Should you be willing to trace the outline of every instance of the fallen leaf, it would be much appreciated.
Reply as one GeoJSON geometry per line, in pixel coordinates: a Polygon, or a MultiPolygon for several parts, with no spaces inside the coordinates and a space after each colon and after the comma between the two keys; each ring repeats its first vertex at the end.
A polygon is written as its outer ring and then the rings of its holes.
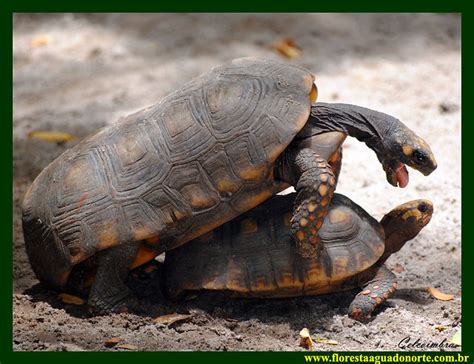
{"type": "Polygon", "coordinates": [[[30,46],[33,48],[41,47],[46,45],[52,42],[52,37],[48,35],[40,35],[33,38],[32,39],[30,43],[30,46]]]}
{"type": "Polygon", "coordinates": [[[435,329],[439,331],[440,331],[440,332],[445,330],[445,327],[441,325],[437,325],[439,326],[435,326],[435,329]]]}
{"type": "Polygon", "coordinates": [[[61,132],[55,131],[33,131],[28,134],[28,139],[37,139],[49,142],[56,143],[63,143],[72,140],[77,139],[77,137],[68,133],[61,132]]]}
{"type": "Polygon", "coordinates": [[[308,329],[307,328],[303,328],[300,332],[299,334],[300,336],[300,346],[301,346],[311,351],[313,347],[313,340],[312,340],[308,329]]]}
{"type": "Polygon", "coordinates": [[[70,304],[79,305],[83,305],[85,304],[85,300],[82,299],[82,298],[68,294],[62,293],[63,294],[59,294],[58,297],[63,303],[70,304]]]}
{"type": "Polygon", "coordinates": [[[105,346],[108,347],[113,347],[119,343],[119,342],[123,340],[117,337],[112,337],[114,338],[107,339],[104,343],[105,346]]]}
{"type": "Polygon", "coordinates": [[[314,341],[319,343],[323,343],[331,345],[338,345],[338,342],[335,340],[323,338],[315,338],[314,341]]]}
{"type": "Polygon", "coordinates": [[[452,300],[454,299],[454,295],[450,294],[447,294],[440,291],[433,287],[429,287],[428,289],[427,287],[427,292],[433,297],[439,300],[446,301],[452,300]]]}
{"type": "Polygon", "coordinates": [[[461,328],[459,328],[459,329],[454,336],[450,339],[448,341],[456,345],[461,346],[461,328]]]}
{"type": "Polygon", "coordinates": [[[121,345],[116,345],[115,348],[119,348],[129,350],[138,350],[138,347],[134,345],[128,344],[119,344],[121,345]]]}
{"type": "Polygon", "coordinates": [[[401,273],[401,272],[405,271],[405,269],[402,265],[401,266],[398,262],[392,270],[393,271],[397,273],[401,273]]]}
{"type": "Polygon", "coordinates": [[[285,38],[285,39],[280,40],[272,44],[273,49],[274,49],[282,55],[288,58],[292,59],[297,58],[301,56],[301,49],[295,44],[294,40],[293,40],[289,38],[285,38]]]}
{"type": "Polygon", "coordinates": [[[170,325],[178,321],[186,320],[192,317],[192,315],[187,314],[183,314],[173,313],[165,315],[157,317],[153,321],[156,323],[168,325],[170,325]]]}

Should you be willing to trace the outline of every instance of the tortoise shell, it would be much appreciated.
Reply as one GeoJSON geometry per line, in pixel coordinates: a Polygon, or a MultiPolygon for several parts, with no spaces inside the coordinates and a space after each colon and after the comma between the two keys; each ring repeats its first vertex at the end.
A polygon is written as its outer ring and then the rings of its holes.
{"type": "Polygon", "coordinates": [[[25,197],[23,207],[23,225],[26,247],[32,267],[40,281],[55,287],[64,285],[73,266],[102,250],[133,241],[142,241],[143,245],[136,259],[135,266],[166,250],[176,247],[211,230],[259,204],[287,186],[274,180],[272,173],[275,161],[306,123],[314,94],[314,76],[305,69],[291,64],[252,58],[242,58],[218,67],[186,84],[182,89],[170,94],[159,103],[129,116],[89,137],[64,153],[43,170],[33,183],[25,197]]]}
{"type": "Polygon", "coordinates": [[[362,208],[343,195],[335,194],[326,217],[320,231],[321,247],[316,258],[306,259],[297,254],[289,229],[294,193],[283,196],[276,196],[250,211],[187,244],[166,253],[164,276],[168,293],[172,296],[177,296],[184,291],[211,290],[228,290],[245,296],[270,297],[286,297],[300,295],[313,295],[357,287],[359,282],[352,280],[360,273],[373,266],[381,257],[385,249],[385,237],[381,225],[362,208]]]}

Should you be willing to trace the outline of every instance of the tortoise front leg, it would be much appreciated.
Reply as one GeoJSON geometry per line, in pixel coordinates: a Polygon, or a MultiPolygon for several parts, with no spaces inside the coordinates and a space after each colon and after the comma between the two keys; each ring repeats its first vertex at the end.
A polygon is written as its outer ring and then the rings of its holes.
{"type": "Polygon", "coordinates": [[[397,287],[396,277],[385,265],[381,265],[378,269],[375,276],[372,280],[365,284],[362,291],[356,295],[349,307],[349,316],[355,319],[362,321],[371,318],[371,315],[375,308],[387,300],[395,291],[397,287]]]}
{"type": "Polygon", "coordinates": [[[89,295],[88,303],[91,314],[100,315],[115,312],[127,312],[130,306],[134,301],[130,294],[129,289],[125,283],[129,272],[129,268],[133,261],[138,251],[140,243],[134,242],[113,247],[99,253],[97,273],[89,295]]]}
{"type": "Polygon", "coordinates": [[[302,257],[309,258],[316,256],[319,242],[318,232],[322,225],[325,217],[327,214],[329,204],[334,192],[336,181],[330,165],[327,161],[312,150],[308,148],[303,148],[293,152],[293,170],[296,176],[297,180],[295,188],[297,193],[294,205],[293,216],[291,223],[291,230],[295,238],[298,252],[302,257]]]}

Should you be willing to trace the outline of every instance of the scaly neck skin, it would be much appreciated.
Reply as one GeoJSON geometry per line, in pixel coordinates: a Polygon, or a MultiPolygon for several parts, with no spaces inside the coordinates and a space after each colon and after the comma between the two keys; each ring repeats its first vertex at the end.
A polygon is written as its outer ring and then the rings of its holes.
{"type": "Polygon", "coordinates": [[[404,126],[399,120],[386,114],[362,107],[354,105],[337,103],[332,104],[328,103],[317,103],[311,109],[311,113],[308,122],[301,132],[297,135],[296,139],[300,139],[330,131],[339,131],[356,138],[360,141],[366,143],[368,147],[374,150],[379,158],[384,157],[389,147],[386,143],[386,138],[393,134],[399,128],[404,126]]]}
{"type": "Polygon", "coordinates": [[[402,223],[397,219],[388,219],[386,220],[382,220],[381,223],[385,233],[385,250],[382,256],[379,261],[381,264],[387,260],[389,256],[399,251],[406,243],[414,238],[420,232],[421,228],[413,221],[409,223],[402,223]]]}

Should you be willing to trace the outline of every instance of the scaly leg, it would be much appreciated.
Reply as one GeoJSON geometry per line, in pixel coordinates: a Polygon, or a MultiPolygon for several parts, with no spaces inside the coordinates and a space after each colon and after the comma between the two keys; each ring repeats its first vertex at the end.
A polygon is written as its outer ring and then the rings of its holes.
{"type": "Polygon", "coordinates": [[[135,257],[139,247],[139,243],[130,243],[110,248],[99,253],[98,263],[98,267],[95,280],[91,288],[88,302],[91,313],[98,315],[116,312],[127,312],[129,304],[134,302],[125,283],[129,272],[129,268],[135,257]]]}
{"type": "Polygon", "coordinates": [[[375,276],[372,280],[365,284],[362,291],[356,295],[349,308],[349,316],[358,320],[365,320],[370,318],[375,308],[387,300],[395,291],[397,287],[396,277],[384,264],[378,268],[375,276]]]}
{"type": "Polygon", "coordinates": [[[321,157],[312,150],[308,148],[304,148],[293,152],[293,169],[297,179],[297,182],[295,187],[297,194],[295,201],[291,229],[296,241],[298,253],[303,257],[308,258],[315,257],[317,253],[317,249],[319,242],[318,232],[322,225],[335,189],[336,180],[332,171],[331,167],[325,159],[321,157]]]}

